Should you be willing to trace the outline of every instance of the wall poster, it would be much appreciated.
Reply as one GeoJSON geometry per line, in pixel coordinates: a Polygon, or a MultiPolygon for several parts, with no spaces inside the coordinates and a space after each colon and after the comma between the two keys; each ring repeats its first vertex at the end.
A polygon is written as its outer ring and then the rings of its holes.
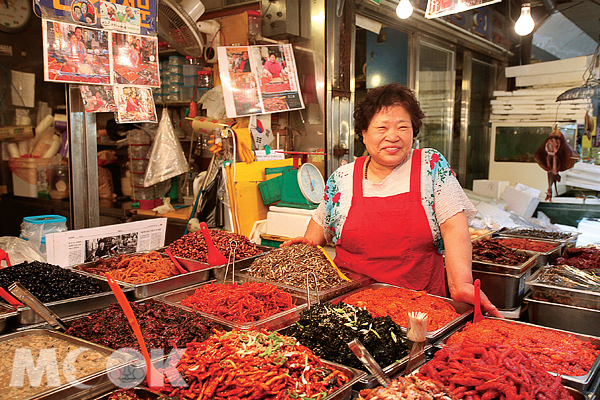
{"type": "Polygon", "coordinates": [[[429,19],[462,12],[471,9],[489,5],[500,2],[502,0],[428,0],[427,4],[427,8],[424,16],[429,19]]]}
{"type": "Polygon", "coordinates": [[[291,43],[281,45],[218,47],[218,59],[225,102],[228,118],[239,116],[279,112],[305,108],[300,91],[296,66],[291,43]]]}
{"type": "Polygon", "coordinates": [[[159,76],[158,45],[158,38],[156,37],[127,34],[112,32],[112,56],[114,76],[114,84],[160,87],[159,76]]]}
{"type": "Polygon", "coordinates": [[[111,84],[111,65],[109,51],[109,32],[55,21],[42,20],[43,34],[44,66],[44,77],[46,81],[57,81],[71,83],[111,84]]]}

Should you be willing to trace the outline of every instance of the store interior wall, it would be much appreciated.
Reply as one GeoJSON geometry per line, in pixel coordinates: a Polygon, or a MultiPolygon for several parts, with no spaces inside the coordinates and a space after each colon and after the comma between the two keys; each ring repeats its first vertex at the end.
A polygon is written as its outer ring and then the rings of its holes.
{"type": "MultiPolygon", "coordinates": [[[[47,102],[49,107],[55,112],[65,112],[65,85],[61,83],[44,82],[42,32],[41,20],[33,15],[24,30],[16,33],[0,32],[0,45],[10,46],[12,50],[12,55],[0,55],[0,100],[0,125],[14,125],[15,107],[12,103],[11,96],[11,70],[35,74],[35,105],[40,101],[47,102]]],[[[7,161],[3,161],[0,178],[0,185],[6,185],[12,189],[12,179],[7,161]]],[[[34,126],[37,120],[36,108],[29,109],[34,126]]]]}

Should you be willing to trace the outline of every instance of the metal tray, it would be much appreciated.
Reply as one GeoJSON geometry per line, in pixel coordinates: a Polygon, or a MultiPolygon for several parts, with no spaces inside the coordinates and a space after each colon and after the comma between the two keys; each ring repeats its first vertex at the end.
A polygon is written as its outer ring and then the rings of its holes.
{"type": "Polygon", "coordinates": [[[527,260],[521,264],[514,266],[482,261],[472,260],[472,269],[479,271],[492,272],[515,275],[519,275],[530,268],[538,266],[538,258],[541,253],[525,250],[515,250],[515,254],[521,254],[529,256],[527,260]]]}
{"type": "Polygon", "coordinates": [[[600,337],[600,310],[596,310],[568,305],[550,302],[534,299],[530,293],[523,300],[529,304],[528,310],[529,322],[534,324],[562,330],[569,330],[578,333],[600,337]]]}
{"type": "MultiPolygon", "coordinates": [[[[542,239],[550,240],[563,243],[567,247],[574,247],[577,240],[577,237],[582,233],[578,232],[560,232],[562,233],[569,234],[569,237],[564,239],[542,238],[536,237],[531,235],[523,234],[521,233],[526,233],[529,229],[521,228],[514,228],[503,231],[499,233],[504,236],[519,237],[519,238],[542,239]],[[518,234],[517,232],[522,232],[518,234]]],[[[551,230],[547,232],[552,233],[551,230]]]]}
{"type": "MultiPolygon", "coordinates": [[[[173,255],[180,263],[184,269],[197,268],[210,271],[209,279],[216,279],[222,282],[223,281],[227,265],[213,266],[207,263],[192,259],[180,257],[173,255]]],[[[272,248],[267,246],[257,245],[257,248],[264,251],[263,252],[253,256],[238,260],[234,262],[236,272],[249,267],[256,258],[260,257],[269,252],[272,248]]],[[[163,251],[167,247],[157,250],[158,251],[163,251]]],[[[231,266],[230,268],[229,275],[231,272],[231,266]]]]}
{"type": "MultiPolygon", "coordinates": [[[[95,392],[101,393],[106,391],[106,385],[114,385],[109,378],[109,374],[115,372],[129,362],[125,361],[110,368],[105,368],[91,374],[77,381],[64,384],[58,387],[52,387],[47,390],[33,394],[32,396],[25,398],[25,400],[32,399],[81,399],[86,398],[86,393],[95,392]],[[86,385],[87,389],[82,389],[81,385],[86,385]]],[[[109,358],[113,352],[112,349],[58,332],[54,330],[38,329],[31,329],[25,331],[7,334],[0,337],[0,342],[6,341],[20,337],[39,335],[44,335],[54,337],[79,346],[91,349],[104,354],[109,358]]]]}
{"type": "MultiPolygon", "coordinates": [[[[563,249],[566,243],[557,241],[549,240],[538,239],[528,238],[520,238],[520,237],[516,239],[527,239],[538,242],[550,243],[555,244],[554,248],[545,252],[539,252],[538,261],[538,265],[541,266],[551,263],[562,254],[563,249]]],[[[511,238],[515,238],[517,237],[500,235],[490,240],[504,239],[511,238]]]]}
{"type": "MultiPolygon", "coordinates": [[[[115,297],[106,280],[99,279],[97,276],[79,271],[74,272],[91,277],[93,279],[97,280],[104,292],[96,294],[78,297],[44,304],[47,307],[61,318],[107,307],[111,304],[118,301],[115,297]]],[[[42,318],[30,308],[26,306],[21,306],[17,308],[18,313],[17,323],[21,325],[29,325],[44,322],[42,318]]],[[[131,296],[133,288],[124,285],[122,289],[125,294],[131,296]]]]}
{"type": "Polygon", "coordinates": [[[203,285],[221,282],[212,280],[214,281],[207,282],[157,296],[155,299],[181,308],[187,311],[198,313],[209,320],[230,328],[236,328],[242,330],[258,329],[265,328],[271,330],[277,330],[288,326],[299,320],[301,312],[309,307],[306,296],[299,296],[293,293],[290,293],[296,305],[290,309],[273,315],[269,317],[254,322],[240,323],[233,322],[217,316],[200,311],[195,310],[189,307],[180,304],[181,300],[193,294],[197,288],[203,285]]]}
{"type": "MultiPolygon", "coordinates": [[[[447,333],[462,325],[472,318],[473,310],[473,306],[463,303],[457,302],[451,299],[429,294],[427,295],[429,296],[440,299],[451,305],[459,315],[458,317],[451,321],[449,323],[434,331],[428,331],[426,335],[427,342],[430,343],[435,341],[447,333]]],[[[351,292],[336,298],[331,301],[334,305],[342,301],[347,297],[351,295],[367,289],[392,288],[399,288],[401,287],[382,283],[374,283],[351,292]]],[[[406,334],[407,327],[401,327],[406,334]]]]}
{"type": "MultiPolygon", "coordinates": [[[[320,360],[330,368],[339,370],[348,378],[348,382],[325,398],[322,400],[346,400],[351,398],[353,385],[358,381],[364,378],[366,373],[362,371],[325,360],[320,360]]],[[[133,389],[135,394],[146,400],[154,400],[167,395],[144,387],[137,387],[133,389]]],[[[92,400],[107,400],[110,395],[118,391],[117,389],[98,397],[96,397],[92,400]]]]}
{"type": "MultiPolygon", "coordinates": [[[[580,376],[576,376],[562,375],[562,384],[580,391],[585,391],[590,388],[593,380],[593,378],[600,366],[600,356],[599,354],[587,374],[580,376]]],[[[593,336],[580,334],[575,332],[544,327],[530,323],[526,323],[518,321],[505,321],[503,322],[537,327],[535,328],[545,329],[566,334],[569,334],[585,342],[588,342],[594,345],[596,349],[600,350],[600,338],[593,336]]],[[[446,346],[446,340],[461,329],[457,329],[457,330],[437,341],[433,346],[440,347],[446,346]]],[[[549,371],[547,372],[555,376],[559,374],[549,371]]],[[[498,319],[491,317],[484,317],[487,319],[498,319]]]]}
{"type": "MultiPolygon", "coordinates": [[[[209,278],[209,269],[204,270],[200,270],[177,275],[156,281],[142,284],[133,284],[117,280],[117,281],[121,286],[133,288],[133,298],[137,300],[155,296],[155,295],[166,292],[193,284],[207,281],[209,278]]],[[[106,278],[102,275],[81,270],[78,269],[79,266],[75,266],[70,268],[80,273],[106,281],[106,278]]],[[[97,262],[92,262],[90,263],[82,264],[82,266],[94,265],[97,262]]],[[[166,256],[161,253],[164,259],[166,256]]]]}
{"type": "MultiPolygon", "coordinates": [[[[311,296],[315,298],[316,301],[321,302],[329,300],[342,295],[346,293],[373,283],[374,281],[367,276],[344,270],[343,272],[351,281],[345,281],[340,285],[325,290],[321,290],[317,293],[312,290],[310,292],[311,296]]],[[[296,293],[300,296],[306,296],[307,292],[306,288],[300,288],[269,280],[263,278],[250,276],[247,272],[248,268],[236,273],[236,277],[239,277],[239,280],[243,282],[267,282],[277,286],[290,293],[296,293]]]]}
{"type": "Polygon", "coordinates": [[[532,272],[533,265],[519,275],[473,270],[472,271],[473,279],[479,279],[481,282],[481,288],[491,302],[500,310],[514,310],[520,306],[525,295],[530,288],[525,284],[532,272]]]}
{"type": "Polygon", "coordinates": [[[19,311],[11,306],[0,303],[0,311],[3,311],[0,315],[0,334],[4,333],[6,331],[9,324],[9,320],[13,317],[17,316],[19,312],[17,312],[19,311]]]}
{"type": "Polygon", "coordinates": [[[573,288],[569,288],[535,281],[545,269],[540,269],[533,274],[526,282],[531,288],[532,292],[531,298],[537,300],[596,310],[600,310],[600,292],[596,292],[573,288]]]}

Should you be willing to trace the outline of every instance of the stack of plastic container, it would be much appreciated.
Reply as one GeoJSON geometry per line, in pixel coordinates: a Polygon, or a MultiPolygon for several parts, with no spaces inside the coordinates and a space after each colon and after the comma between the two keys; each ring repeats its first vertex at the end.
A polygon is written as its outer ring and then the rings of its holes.
{"type": "Polygon", "coordinates": [[[181,88],[183,85],[183,67],[185,63],[185,58],[181,56],[169,56],[168,62],[167,73],[168,74],[165,78],[166,81],[168,81],[168,93],[166,96],[165,100],[170,101],[176,101],[181,100],[181,88]]]}
{"type": "Polygon", "coordinates": [[[129,157],[131,165],[132,183],[132,198],[137,201],[155,199],[155,190],[154,186],[144,187],[143,183],[147,167],[149,162],[148,158],[152,140],[151,136],[142,130],[137,129],[130,131],[129,136],[130,145],[129,146],[129,157]]]}
{"type": "Polygon", "coordinates": [[[200,66],[196,63],[197,59],[196,58],[186,57],[186,64],[183,65],[183,85],[181,89],[181,100],[191,101],[195,91],[198,80],[198,74],[200,66]]]}
{"type": "Polygon", "coordinates": [[[152,90],[155,102],[163,102],[168,94],[168,84],[165,80],[167,74],[168,64],[168,60],[160,60],[160,74],[161,88],[152,88],[152,90]]]}

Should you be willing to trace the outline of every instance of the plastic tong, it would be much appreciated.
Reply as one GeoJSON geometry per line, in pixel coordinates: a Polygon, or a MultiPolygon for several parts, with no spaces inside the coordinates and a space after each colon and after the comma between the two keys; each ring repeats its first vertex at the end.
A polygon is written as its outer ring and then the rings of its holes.
{"type": "Polygon", "coordinates": [[[347,344],[350,349],[369,371],[377,380],[382,386],[387,387],[391,382],[390,378],[386,375],[377,362],[368,351],[357,338],[347,344]]]}

